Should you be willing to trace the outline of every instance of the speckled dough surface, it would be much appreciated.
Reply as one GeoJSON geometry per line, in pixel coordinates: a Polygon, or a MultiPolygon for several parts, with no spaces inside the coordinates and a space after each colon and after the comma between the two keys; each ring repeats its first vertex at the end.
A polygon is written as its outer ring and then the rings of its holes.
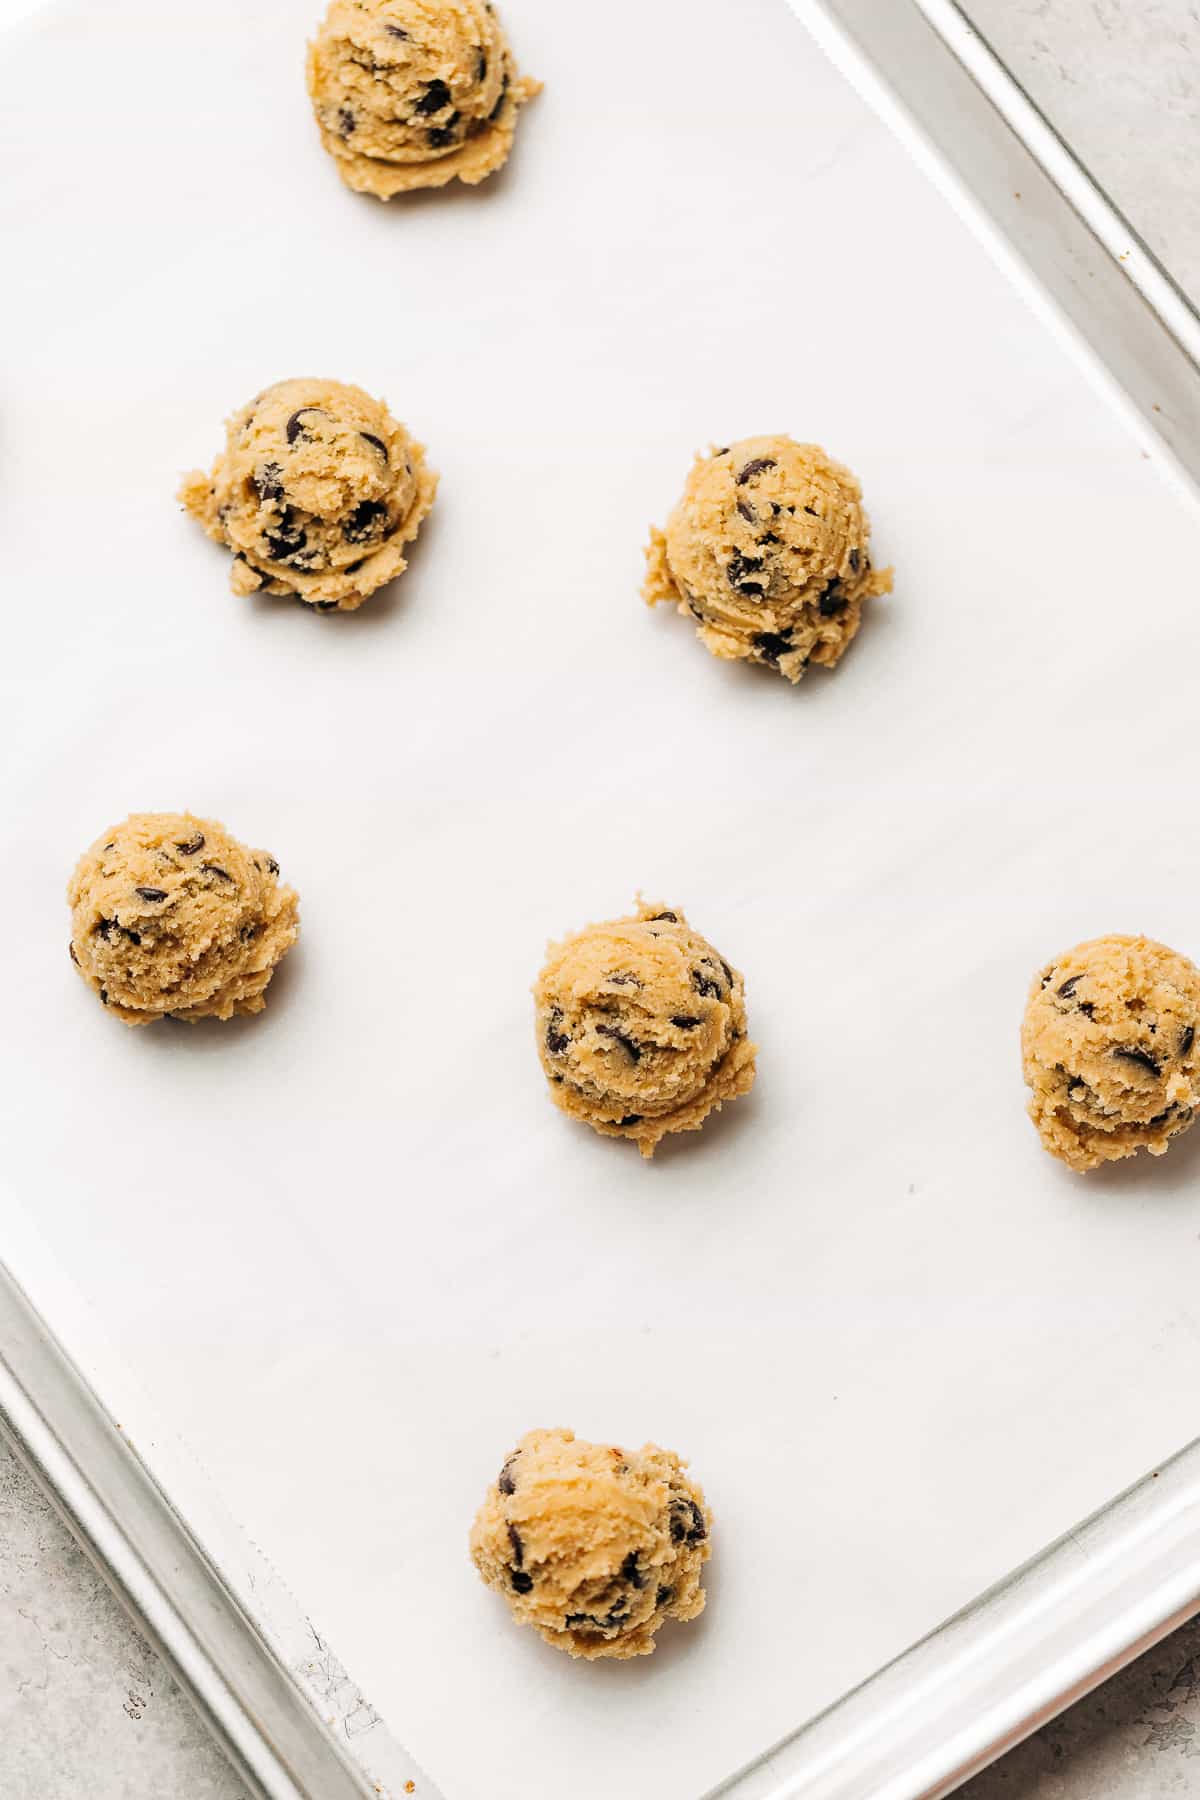
{"type": "Polygon", "coordinates": [[[1045,966],[1034,979],[1023,1022],[1022,1043],[1025,1082],[1032,1091],[1028,1109],[1046,1149],[1080,1172],[1133,1154],[1142,1147],[1157,1155],[1191,1124],[1200,1100],[1200,1049],[1195,1042],[1200,1011],[1200,972],[1188,959],[1161,944],[1143,937],[1117,935],[1084,942],[1045,966]]]}
{"type": "Polygon", "coordinates": [[[742,977],[687,922],[683,911],[640,902],[634,915],[590,926],[552,946],[534,989],[538,1049],[553,1099],[560,1108],[603,1134],[633,1139],[648,1158],[666,1133],[695,1129],[725,1101],[747,1092],[754,1082],[756,1046],[748,1041],[742,977]]]}
{"type": "Polygon", "coordinates": [[[770,665],[795,684],[811,665],[834,666],[859,629],[864,601],[892,590],[892,571],[873,569],[869,552],[869,524],[856,477],[815,445],[797,443],[784,435],[749,438],[698,457],[665,530],[652,530],[643,595],[650,606],[668,601],[696,620],[701,641],[715,656],[770,665]]]}
{"type": "Polygon", "coordinates": [[[257,1013],[263,1009],[265,990],[277,966],[298,936],[298,897],[292,888],[279,885],[279,866],[266,851],[246,849],[217,822],[184,813],[137,814],[105,833],[80,859],[68,887],[71,922],[70,954],[81,976],[113,1015],[134,1026],[169,1016],[189,1020],[257,1013]]]}
{"type": "Polygon", "coordinates": [[[710,1553],[711,1517],[701,1491],[677,1456],[650,1443],[635,1451],[578,1440],[570,1430],[530,1431],[506,1460],[477,1515],[471,1534],[471,1553],[483,1580],[505,1597],[517,1622],[532,1625],[547,1642],[575,1657],[624,1659],[653,1652],[656,1632],[667,1619],[690,1620],[703,1610],[702,1568],[710,1553]]]}
{"type": "Polygon", "coordinates": [[[510,153],[519,108],[539,90],[540,83],[518,76],[506,36],[493,7],[482,0],[332,0],[308,53],[308,86],[322,140],[348,187],[386,199],[407,190],[442,186],[454,179],[475,185],[502,165],[510,153]]]}
{"type": "Polygon", "coordinates": [[[437,476],[426,466],[424,450],[382,404],[355,386],[320,379],[294,379],[272,385],[233,415],[227,423],[225,448],[208,474],[197,469],[184,478],[178,497],[212,537],[235,553],[230,585],[240,596],[258,592],[296,598],[321,611],[351,611],[407,567],[403,549],[415,537],[436,496],[437,476]]]}

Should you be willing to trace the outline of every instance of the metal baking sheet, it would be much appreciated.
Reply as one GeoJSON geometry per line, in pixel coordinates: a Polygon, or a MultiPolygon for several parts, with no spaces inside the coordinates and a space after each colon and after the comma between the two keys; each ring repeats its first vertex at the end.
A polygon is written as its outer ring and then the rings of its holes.
{"type": "Polygon", "coordinates": [[[171,15],[62,9],[7,58],[5,128],[23,165],[3,204],[24,258],[10,326],[23,353],[4,383],[15,610],[5,671],[5,977],[15,1064],[4,1096],[16,1271],[70,1343],[81,1328],[51,1264],[101,1300],[109,1333],[396,1729],[448,1793],[561,1794],[693,1795],[749,1760],[1191,1435],[1195,1368],[1193,1146],[1081,1183],[1045,1163],[1022,1116],[1014,1037],[1026,977],[1046,953],[1092,931],[1141,927],[1191,950],[1195,852],[1177,825],[1193,773],[1187,676],[1194,518],[963,227],[774,1],[611,8],[605,33],[534,0],[511,23],[525,64],[548,80],[509,173],[485,192],[383,212],[341,194],[312,141],[292,59],[308,19],[281,0],[246,20],[219,4],[201,36],[171,15]],[[699,443],[774,421],[853,460],[899,583],[836,678],[790,690],[707,662],[678,622],[641,614],[637,548],[699,443]],[[708,1615],[641,1668],[576,1670],[512,1631],[466,1565],[462,1538],[497,1451],[530,1423],[563,1419],[596,1436],[661,1439],[689,1452],[720,1516],[708,1615]],[[175,471],[212,451],[217,413],[265,380],[304,367],[377,387],[427,440],[446,480],[434,524],[400,590],[348,622],[229,600],[219,557],[170,508],[175,471]],[[636,885],[678,899],[746,972],[763,1073],[756,1096],[646,1170],[551,1113],[528,1045],[527,987],[547,935],[622,905],[636,885]],[[86,1005],[63,958],[62,880],[78,846],[128,807],[187,804],[216,813],[277,852],[304,896],[306,936],[263,1020],[222,1032],[121,1034],[86,1005]]]}

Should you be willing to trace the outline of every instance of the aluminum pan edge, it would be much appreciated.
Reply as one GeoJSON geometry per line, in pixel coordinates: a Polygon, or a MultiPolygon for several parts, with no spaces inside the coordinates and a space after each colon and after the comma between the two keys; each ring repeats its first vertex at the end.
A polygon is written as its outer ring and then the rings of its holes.
{"type": "Polygon", "coordinates": [[[257,1800],[376,1800],[390,1792],[413,1792],[422,1800],[438,1800],[437,1790],[396,1746],[380,1742],[377,1717],[353,1690],[346,1697],[372,1730],[372,1762],[393,1764],[400,1774],[386,1787],[356,1757],[341,1689],[351,1686],[305,1621],[317,1653],[307,1661],[322,1680],[302,1684],[301,1675],[242,1602],[11,1273],[0,1262],[0,1431],[141,1629],[150,1635],[224,1752],[257,1800]],[[347,1744],[329,1727],[341,1723],[347,1744]]]}
{"type": "Polygon", "coordinates": [[[1200,1446],[1197,1440],[746,1769],[711,1791],[706,1800],[937,1800],[1200,1611],[1200,1446]]]}

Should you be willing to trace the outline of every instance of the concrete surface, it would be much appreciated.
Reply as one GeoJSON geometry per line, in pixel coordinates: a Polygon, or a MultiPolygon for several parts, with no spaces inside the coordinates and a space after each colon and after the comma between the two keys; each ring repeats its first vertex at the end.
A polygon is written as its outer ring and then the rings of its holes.
{"type": "Polygon", "coordinates": [[[246,1791],[205,1733],[186,1698],[144,1637],[138,1632],[5,1445],[0,1440],[0,1795],[5,1800],[247,1800],[246,1791]]]}
{"type": "MultiPolygon", "coordinates": [[[[171,1675],[120,1608],[6,1448],[0,1443],[0,1797],[16,1800],[247,1800],[246,1791],[207,1738],[171,1675]]],[[[966,0],[966,10],[1182,286],[1200,292],[1200,0],[966,0]]],[[[1200,1621],[1183,1630],[961,1790],[966,1800],[1155,1800],[1200,1793],[1200,1626],[1200,1621]]],[[[7,0],[0,18],[32,9],[28,0],[7,0]]]]}

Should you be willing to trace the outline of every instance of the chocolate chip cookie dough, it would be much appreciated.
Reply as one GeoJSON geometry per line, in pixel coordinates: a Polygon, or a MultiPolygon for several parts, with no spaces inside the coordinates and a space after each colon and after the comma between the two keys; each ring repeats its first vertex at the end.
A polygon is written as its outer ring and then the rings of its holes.
{"type": "Polygon", "coordinates": [[[519,108],[540,90],[540,83],[518,75],[508,41],[492,5],[480,0],[332,0],[308,53],[308,86],[323,144],[333,157],[341,178],[352,189],[386,199],[407,190],[442,186],[454,179],[474,186],[500,167],[510,154],[519,108]]]}
{"type": "Polygon", "coordinates": [[[702,1567],[710,1555],[711,1516],[701,1491],[677,1456],[650,1443],[633,1452],[578,1440],[569,1429],[529,1432],[504,1463],[474,1522],[469,1546],[482,1580],[505,1596],[517,1623],[532,1625],[548,1643],[578,1658],[626,1658],[653,1653],[656,1633],[666,1619],[691,1620],[703,1610],[702,1567]]]}
{"type": "Polygon", "coordinates": [[[550,948],[534,989],[538,1049],[554,1103],[601,1134],[635,1140],[643,1156],[650,1157],[665,1134],[699,1128],[712,1110],[752,1088],[757,1047],[747,1039],[743,979],[688,923],[681,910],[639,902],[635,915],[589,926],[550,948]]]}
{"type": "Polygon", "coordinates": [[[107,832],[81,857],[68,886],[71,921],[70,955],[84,981],[113,1015],[134,1026],[166,1017],[191,1020],[261,1012],[265,993],[276,967],[298,936],[298,897],[293,889],[279,884],[279,866],[266,851],[246,849],[217,822],[184,813],[136,814],[107,832]]]}
{"type": "Polygon", "coordinates": [[[869,525],[855,476],[816,445],[797,443],[784,435],[750,438],[698,457],[664,531],[652,529],[643,595],[650,606],[668,601],[697,621],[699,638],[715,656],[769,665],[795,684],[812,664],[830,668],[838,662],[859,628],[864,601],[892,590],[892,571],[873,569],[869,549],[869,525]]]}
{"type": "Polygon", "coordinates": [[[320,379],[293,379],[268,387],[227,421],[225,449],[208,474],[196,469],[184,478],[178,498],[213,538],[235,552],[230,585],[239,596],[257,592],[299,599],[319,611],[351,611],[407,567],[402,548],[414,539],[434,500],[438,477],[426,466],[424,450],[385,407],[358,387],[320,379]]]}
{"type": "Polygon", "coordinates": [[[1132,1155],[1142,1146],[1157,1156],[1192,1123],[1200,1097],[1200,1050],[1196,1038],[1200,1009],[1200,972],[1185,956],[1144,937],[1115,935],[1082,943],[1045,966],[1034,979],[1022,1026],[1023,1075],[1032,1095],[1027,1106],[1045,1148],[1079,1172],[1132,1155]]]}

